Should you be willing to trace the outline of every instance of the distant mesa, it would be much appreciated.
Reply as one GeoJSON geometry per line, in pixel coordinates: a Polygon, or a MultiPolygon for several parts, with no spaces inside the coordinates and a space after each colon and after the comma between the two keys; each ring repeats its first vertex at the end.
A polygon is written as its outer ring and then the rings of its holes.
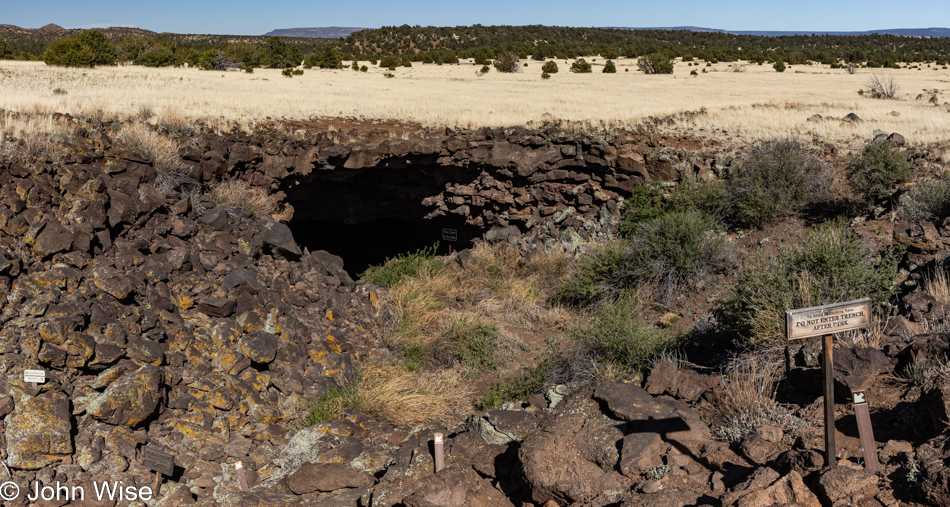
{"type": "Polygon", "coordinates": [[[305,38],[344,38],[354,32],[366,29],[359,27],[310,27],[308,28],[298,28],[276,29],[263,35],[266,36],[300,37],[305,38]]]}
{"type": "Polygon", "coordinates": [[[675,27],[602,27],[610,29],[635,30],[684,30],[698,32],[709,32],[726,33],[738,35],[781,36],[816,35],[856,36],[877,34],[914,37],[950,37],[950,28],[941,28],[937,27],[925,28],[895,29],[886,29],[862,31],[738,31],[690,26],[679,26],[675,27]]]}

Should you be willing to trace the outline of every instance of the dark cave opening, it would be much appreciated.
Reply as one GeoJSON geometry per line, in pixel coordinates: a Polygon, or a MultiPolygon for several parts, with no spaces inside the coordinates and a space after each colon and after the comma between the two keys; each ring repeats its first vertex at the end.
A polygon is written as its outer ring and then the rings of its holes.
{"type": "Polygon", "coordinates": [[[430,247],[438,242],[437,254],[444,255],[467,248],[486,231],[482,228],[466,224],[466,217],[456,214],[439,212],[439,207],[432,202],[433,196],[440,196],[449,185],[472,183],[481,171],[476,168],[436,168],[428,164],[411,165],[407,164],[384,164],[368,168],[315,172],[282,188],[287,196],[285,201],[294,207],[294,215],[289,225],[298,244],[312,251],[323,250],[343,258],[345,269],[355,281],[368,266],[382,264],[388,258],[430,247]]]}
{"type": "Polygon", "coordinates": [[[324,250],[344,259],[344,268],[354,280],[371,265],[382,264],[386,259],[405,253],[415,251],[438,244],[436,253],[442,255],[468,248],[479,231],[463,226],[460,220],[456,221],[444,219],[418,220],[408,220],[397,217],[387,217],[364,223],[348,224],[342,220],[323,220],[311,218],[292,221],[289,225],[298,244],[312,251],[324,250]],[[446,233],[445,237],[450,239],[455,230],[455,241],[443,239],[443,228],[446,233]]]}

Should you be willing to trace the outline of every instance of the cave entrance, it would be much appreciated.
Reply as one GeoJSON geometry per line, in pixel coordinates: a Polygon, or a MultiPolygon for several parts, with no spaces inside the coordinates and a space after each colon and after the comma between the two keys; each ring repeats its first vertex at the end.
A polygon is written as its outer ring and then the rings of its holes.
{"type": "Polygon", "coordinates": [[[453,214],[432,216],[439,207],[423,204],[429,197],[441,194],[449,184],[473,182],[481,171],[475,168],[438,168],[431,164],[403,165],[386,163],[371,168],[315,171],[307,177],[281,188],[287,195],[286,202],[294,207],[294,215],[289,225],[298,244],[312,251],[323,250],[343,258],[345,269],[354,280],[370,265],[382,264],[387,258],[429,247],[438,243],[437,254],[444,255],[470,247],[472,242],[485,232],[482,228],[466,224],[465,217],[453,214]],[[455,231],[455,241],[450,241],[452,233],[444,235],[442,230],[455,231]]]}
{"type": "Polygon", "coordinates": [[[344,268],[354,280],[371,265],[381,264],[387,259],[404,253],[411,252],[438,244],[436,254],[445,255],[471,246],[472,234],[464,225],[450,220],[409,220],[397,217],[387,217],[364,223],[348,224],[342,220],[323,220],[312,218],[292,221],[289,225],[298,244],[312,251],[324,250],[344,259],[344,268]],[[455,231],[456,241],[443,240],[443,229],[447,229],[445,237],[451,237],[451,231],[455,231]]]}

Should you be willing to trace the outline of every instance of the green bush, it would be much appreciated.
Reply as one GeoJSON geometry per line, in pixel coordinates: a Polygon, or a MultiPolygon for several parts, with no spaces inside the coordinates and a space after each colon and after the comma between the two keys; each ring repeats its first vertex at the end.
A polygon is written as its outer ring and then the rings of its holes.
{"type": "Polygon", "coordinates": [[[281,74],[286,77],[291,78],[293,77],[294,73],[293,69],[289,68],[284,68],[286,69],[283,69],[281,74]]]}
{"type": "Polygon", "coordinates": [[[645,322],[639,318],[639,302],[633,295],[624,294],[615,299],[607,301],[600,305],[584,326],[574,331],[575,338],[582,344],[583,352],[601,366],[612,366],[621,375],[644,370],[651,364],[653,359],[672,347],[675,343],[661,330],[647,326],[645,322]]]}
{"type": "Polygon", "coordinates": [[[397,55],[385,55],[379,62],[380,67],[388,68],[392,68],[393,71],[395,67],[401,64],[401,58],[397,55]]]}
{"type": "Polygon", "coordinates": [[[647,74],[673,74],[674,63],[673,60],[659,53],[654,53],[639,57],[637,64],[640,70],[647,74]]]}
{"type": "Polygon", "coordinates": [[[890,195],[891,189],[898,183],[906,181],[911,175],[911,165],[904,153],[891,147],[889,141],[883,139],[871,142],[864,149],[860,155],[852,156],[847,167],[849,178],[853,187],[858,193],[862,194],[869,205],[890,195]]]}
{"type": "Polygon", "coordinates": [[[432,246],[420,249],[412,253],[404,253],[388,259],[382,264],[368,267],[360,276],[360,281],[364,283],[382,284],[391,287],[404,278],[417,276],[425,268],[439,270],[444,267],[442,260],[436,257],[435,253],[438,247],[438,242],[432,246]]]}
{"type": "Polygon", "coordinates": [[[729,174],[724,188],[725,192],[723,205],[726,210],[725,220],[731,224],[742,227],[761,227],[777,218],[794,214],[806,206],[825,198],[831,185],[832,176],[831,169],[819,159],[817,154],[808,149],[797,140],[786,139],[777,141],[766,142],[752,148],[745,157],[740,167],[729,174]]]}
{"type": "Polygon", "coordinates": [[[586,60],[582,58],[579,58],[572,63],[571,68],[571,72],[576,73],[592,73],[592,68],[590,63],[586,62],[586,60]]]}
{"type": "Polygon", "coordinates": [[[928,221],[940,224],[946,217],[950,216],[950,173],[945,172],[936,179],[922,181],[916,184],[901,200],[904,204],[903,213],[906,218],[915,221],[928,221]]]}
{"type": "Polygon", "coordinates": [[[741,271],[724,306],[724,323],[732,328],[741,338],[742,345],[759,346],[781,343],[785,336],[785,310],[815,306],[826,302],[838,302],[872,296],[878,303],[886,301],[894,293],[897,276],[897,269],[902,253],[890,248],[880,252],[870,251],[855,235],[849,235],[843,221],[837,220],[821,224],[809,232],[801,249],[780,250],[777,256],[759,256],[741,271]]]}
{"type": "Polygon", "coordinates": [[[473,367],[478,370],[492,370],[498,367],[495,356],[498,349],[497,341],[499,334],[498,328],[474,318],[461,317],[454,319],[448,329],[446,329],[439,343],[433,347],[432,353],[445,363],[452,363],[456,362],[473,367]]]}
{"type": "Polygon", "coordinates": [[[43,57],[44,62],[49,65],[57,65],[71,67],[92,67],[96,65],[115,65],[117,58],[116,48],[100,30],[85,30],[68,38],[54,41],[49,45],[43,57]]]}
{"type": "Polygon", "coordinates": [[[531,396],[541,392],[545,385],[549,374],[563,364],[562,360],[549,356],[544,356],[539,361],[537,367],[505,375],[497,381],[486,385],[483,394],[482,409],[499,408],[505,401],[526,400],[531,396]]]}
{"type": "Polygon", "coordinates": [[[368,67],[366,65],[362,65],[360,68],[360,72],[368,72],[368,67]]]}
{"type": "Polygon", "coordinates": [[[0,37],[0,59],[13,59],[13,52],[11,47],[8,42],[4,39],[0,37]]]}
{"type": "MultiPolygon", "coordinates": [[[[654,284],[662,300],[669,301],[680,287],[702,277],[711,269],[721,268],[729,263],[728,249],[722,236],[718,234],[712,216],[694,209],[661,212],[657,216],[641,222],[631,221],[626,230],[627,238],[611,242],[581,259],[575,271],[564,280],[555,295],[555,299],[574,304],[587,304],[606,299],[613,299],[624,290],[638,287],[642,284],[654,284]]],[[[649,207],[645,213],[651,214],[657,211],[649,207]]]]}
{"type": "Polygon", "coordinates": [[[482,74],[488,73],[490,71],[490,67],[487,65],[483,65],[480,70],[479,73],[482,74]]]}
{"type": "Polygon", "coordinates": [[[541,69],[543,73],[553,74],[558,72],[558,67],[555,61],[549,60],[543,64],[541,69]]]}
{"type": "Polygon", "coordinates": [[[496,57],[493,65],[499,72],[508,73],[518,72],[519,68],[519,57],[511,52],[507,51],[501,53],[496,57]]]}
{"type": "Polygon", "coordinates": [[[340,419],[345,415],[345,411],[352,408],[357,408],[360,403],[360,394],[357,386],[348,386],[341,388],[329,387],[322,396],[314,400],[310,400],[308,410],[307,425],[312,426],[325,421],[340,419]]]}
{"type": "Polygon", "coordinates": [[[311,66],[318,67],[322,69],[343,69],[343,59],[339,52],[331,45],[326,45],[318,52],[306,59],[306,62],[311,66]]]}
{"type": "Polygon", "coordinates": [[[550,79],[551,75],[547,73],[542,73],[541,76],[542,79],[550,79]]]}
{"type": "Polygon", "coordinates": [[[780,73],[784,72],[786,70],[786,66],[784,62],[780,60],[773,65],[774,70],[780,73]]]}
{"type": "Polygon", "coordinates": [[[617,71],[616,67],[613,61],[611,60],[607,60],[607,61],[604,68],[602,72],[605,73],[616,73],[617,71]]]}
{"type": "Polygon", "coordinates": [[[90,48],[81,44],[77,38],[71,37],[70,38],[57,40],[50,43],[43,57],[44,61],[47,65],[55,65],[69,67],[94,67],[95,56],[90,48]]]}

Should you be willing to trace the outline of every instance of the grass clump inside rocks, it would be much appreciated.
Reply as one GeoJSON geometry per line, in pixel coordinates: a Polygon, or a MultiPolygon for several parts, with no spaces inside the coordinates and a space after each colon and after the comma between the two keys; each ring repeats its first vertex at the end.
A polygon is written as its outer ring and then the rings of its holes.
{"type": "Polygon", "coordinates": [[[271,216],[277,213],[281,207],[277,196],[260,187],[255,187],[245,180],[235,179],[233,180],[222,180],[215,183],[210,187],[210,195],[215,202],[229,209],[239,209],[260,216],[271,216]]]}
{"type": "Polygon", "coordinates": [[[477,370],[493,370],[498,367],[499,337],[499,328],[476,317],[463,316],[454,319],[444,333],[443,337],[436,345],[433,354],[440,357],[447,364],[459,363],[477,370]]]}
{"type": "Polygon", "coordinates": [[[408,277],[417,277],[423,270],[430,269],[439,270],[443,262],[437,258],[435,254],[438,244],[429,247],[425,247],[414,252],[409,252],[389,258],[382,264],[368,267],[360,276],[360,280],[365,283],[380,284],[388,286],[393,286],[408,277]]]}
{"type": "Polygon", "coordinates": [[[601,380],[610,380],[648,369],[655,358],[672,349],[676,343],[664,330],[649,326],[640,317],[640,302],[635,293],[627,292],[614,299],[607,301],[597,307],[585,324],[574,331],[574,338],[580,345],[580,352],[591,359],[592,363],[600,373],[601,380]]]}

